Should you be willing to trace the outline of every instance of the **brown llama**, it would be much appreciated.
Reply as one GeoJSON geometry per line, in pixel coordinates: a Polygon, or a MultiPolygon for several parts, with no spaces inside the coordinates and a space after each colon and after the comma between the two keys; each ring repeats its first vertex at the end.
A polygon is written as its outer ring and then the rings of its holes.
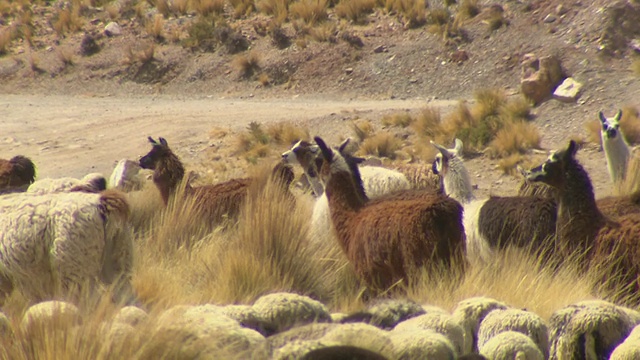
{"type": "Polygon", "coordinates": [[[638,301],[640,266],[640,215],[632,214],[618,217],[615,221],[602,214],[596,202],[591,181],[588,174],[575,158],[577,144],[571,139],[566,149],[556,151],[544,163],[530,171],[527,177],[530,181],[546,183],[556,189],[558,196],[558,210],[556,229],[557,239],[556,250],[562,258],[574,257],[578,256],[579,260],[586,259],[585,266],[602,269],[603,283],[620,295],[634,302],[638,301]]]}
{"type": "Polygon", "coordinates": [[[8,192],[17,192],[26,190],[29,185],[35,181],[36,172],[34,163],[28,158],[18,154],[9,160],[0,159],[0,194],[8,192]]]}
{"type": "Polygon", "coordinates": [[[319,146],[323,156],[323,164],[320,171],[321,177],[325,184],[325,192],[328,199],[331,218],[339,243],[358,275],[368,286],[371,290],[385,290],[401,282],[403,287],[412,283],[411,279],[421,268],[442,265],[452,268],[456,266],[465,267],[465,237],[462,221],[462,207],[456,200],[432,191],[408,190],[399,191],[373,200],[366,199],[356,161],[348,161],[349,155],[344,153],[344,145],[337,152],[329,148],[321,138],[315,136],[314,141],[319,146]]]}
{"type": "MultiPolygon", "coordinates": [[[[251,178],[239,178],[216,184],[193,187],[187,182],[184,190],[185,196],[192,196],[197,198],[197,206],[208,216],[217,222],[222,219],[225,215],[230,218],[235,218],[238,214],[250,187],[255,179],[251,178]]],[[[169,147],[167,141],[161,136],[157,142],[149,136],[148,141],[153,145],[151,151],[139,160],[140,168],[153,170],[153,181],[159,190],[165,206],[178,189],[180,183],[184,177],[184,168],[182,163],[169,147]]],[[[295,201],[289,190],[289,186],[294,179],[293,169],[279,161],[273,169],[272,174],[273,179],[281,184],[284,191],[289,195],[291,200],[295,201]]]]}

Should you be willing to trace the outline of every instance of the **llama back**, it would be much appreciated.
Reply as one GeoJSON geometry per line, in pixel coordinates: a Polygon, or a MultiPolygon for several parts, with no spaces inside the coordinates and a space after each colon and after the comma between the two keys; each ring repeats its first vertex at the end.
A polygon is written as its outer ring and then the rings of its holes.
{"type": "Polygon", "coordinates": [[[440,177],[433,173],[431,164],[427,165],[423,164],[400,164],[394,166],[394,169],[405,175],[411,187],[415,189],[430,189],[442,192],[442,185],[440,177]]]}
{"type": "Polygon", "coordinates": [[[405,190],[410,188],[410,184],[406,177],[400,172],[381,167],[371,166],[363,166],[359,168],[364,188],[368,198],[372,199],[394,191],[405,190]]]}

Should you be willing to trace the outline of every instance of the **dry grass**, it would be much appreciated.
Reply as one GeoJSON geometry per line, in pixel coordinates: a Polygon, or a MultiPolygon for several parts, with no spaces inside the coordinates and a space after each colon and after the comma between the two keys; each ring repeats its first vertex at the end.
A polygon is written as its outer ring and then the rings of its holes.
{"type": "Polygon", "coordinates": [[[634,56],[630,67],[632,72],[637,76],[640,76],[640,57],[638,56],[634,56]]]}
{"type": "Polygon", "coordinates": [[[457,16],[460,16],[461,19],[469,19],[474,17],[480,13],[480,6],[478,0],[462,0],[458,8],[457,12],[457,16]]]}
{"type": "Polygon", "coordinates": [[[73,33],[81,30],[84,24],[84,20],[80,14],[80,5],[75,5],[70,8],[60,9],[55,16],[53,22],[53,28],[57,34],[61,37],[70,32],[73,33]]]}
{"type": "Polygon", "coordinates": [[[600,120],[593,120],[585,123],[586,139],[587,141],[598,145],[602,148],[601,130],[602,126],[600,120]]]}
{"type": "Polygon", "coordinates": [[[315,41],[320,42],[326,42],[333,43],[337,42],[337,36],[336,38],[337,30],[337,25],[332,22],[326,22],[314,27],[309,29],[309,34],[311,38],[315,41]]]}
{"type": "Polygon", "coordinates": [[[335,7],[335,12],[338,17],[346,19],[351,21],[356,24],[365,24],[367,21],[367,17],[374,9],[376,4],[375,0],[349,0],[339,2],[335,7]]]}
{"type": "Polygon", "coordinates": [[[411,125],[412,129],[420,136],[428,138],[434,140],[440,137],[443,133],[441,116],[439,108],[435,107],[426,107],[420,111],[415,120],[411,125]]]}
{"type": "Polygon", "coordinates": [[[289,8],[291,1],[289,0],[259,0],[256,4],[257,10],[267,15],[271,15],[276,23],[282,23],[288,18],[289,14],[289,8]]]}
{"type": "Polygon", "coordinates": [[[304,127],[297,126],[290,122],[279,122],[268,125],[266,131],[272,142],[278,145],[283,145],[288,146],[295,142],[302,140],[310,141],[310,136],[308,128],[304,127]]]}
{"type": "Polygon", "coordinates": [[[290,14],[293,19],[299,19],[312,26],[322,22],[328,18],[327,9],[327,0],[301,0],[290,5],[290,14]]]}
{"type": "Polygon", "coordinates": [[[382,124],[386,126],[393,126],[405,128],[411,125],[415,120],[408,112],[401,112],[383,116],[381,120],[382,124]]]}
{"type": "Polygon", "coordinates": [[[63,68],[74,65],[75,61],[74,57],[74,53],[72,49],[68,47],[60,47],[56,49],[56,54],[58,58],[61,62],[63,66],[63,68]]]}
{"type": "Polygon", "coordinates": [[[240,18],[245,17],[252,13],[255,9],[255,4],[253,0],[228,0],[233,9],[233,16],[236,18],[240,18]]]}
{"type": "Polygon", "coordinates": [[[629,158],[627,166],[627,172],[624,179],[615,184],[614,189],[614,195],[621,196],[630,195],[640,190],[640,159],[636,153],[635,155],[632,151],[632,156],[629,158]]]}
{"type": "Polygon", "coordinates": [[[12,40],[12,34],[10,29],[3,29],[0,33],[0,55],[4,55],[4,54],[8,53],[9,48],[12,40]]]}
{"type": "Polygon", "coordinates": [[[387,0],[384,8],[388,11],[394,11],[403,19],[407,28],[416,28],[424,25],[427,21],[428,16],[426,2],[422,0],[387,0]]]}
{"type": "Polygon", "coordinates": [[[502,13],[496,13],[492,15],[486,20],[486,22],[489,31],[495,31],[503,27],[503,26],[507,26],[509,23],[502,13]]]}
{"type": "Polygon", "coordinates": [[[165,21],[163,16],[160,14],[156,14],[152,19],[148,20],[145,24],[145,28],[148,34],[152,36],[156,42],[164,42],[164,25],[165,21]]]}
{"type": "Polygon", "coordinates": [[[160,14],[166,18],[168,18],[171,14],[171,8],[169,3],[168,0],[147,0],[147,1],[150,5],[155,7],[160,14]]]}
{"type": "Polygon", "coordinates": [[[402,141],[393,134],[388,132],[379,132],[372,136],[365,139],[360,146],[359,153],[363,155],[372,155],[378,157],[385,157],[391,159],[395,159],[397,155],[396,152],[402,148],[402,141]]]}
{"type": "Polygon", "coordinates": [[[233,58],[232,66],[237,70],[239,78],[244,79],[250,79],[257,75],[261,67],[261,56],[259,52],[255,51],[252,51],[247,54],[240,54],[233,58]]]}
{"type": "Polygon", "coordinates": [[[172,0],[170,4],[169,4],[171,12],[177,15],[186,15],[188,11],[189,5],[189,1],[191,0],[172,0]]]}
{"type": "Polygon", "coordinates": [[[208,17],[212,15],[219,15],[223,13],[225,1],[223,0],[192,0],[192,7],[196,13],[202,17],[208,17]]]}
{"type": "Polygon", "coordinates": [[[364,119],[360,119],[352,122],[351,127],[355,135],[358,142],[361,142],[373,135],[375,132],[373,125],[369,120],[364,119]]]}
{"type": "Polygon", "coordinates": [[[497,157],[501,158],[510,156],[516,154],[524,154],[531,149],[540,149],[541,134],[533,124],[523,121],[515,121],[506,124],[498,131],[489,146],[489,155],[493,157],[497,157]]]}
{"type": "Polygon", "coordinates": [[[623,135],[625,139],[628,144],[636,144],[640,143],[640,113],[636,107],[632,106],[626,106],[621,109],[623,113],[620,122],[620,127],[623,135]]]}

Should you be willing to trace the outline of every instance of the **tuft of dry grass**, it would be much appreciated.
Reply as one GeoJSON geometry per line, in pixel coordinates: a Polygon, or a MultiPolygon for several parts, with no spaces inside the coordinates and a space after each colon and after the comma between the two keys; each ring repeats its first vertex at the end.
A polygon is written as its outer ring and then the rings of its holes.
{"type": "Polygon", "coordinates": [[[171,8],[169,3],[168,0],[147,0],[148,3],[152,6],[156,7],[156,8],[158,12],[159,13],[166,18],[170,17],[171,13],[171,8]]]}
{"type": "Polygon", "coordinates": [[[292,18],[299,19],[312,26],[326,20],[328,16],[327,11],[327,0],[301,0],[290,5],[290,13],[292,18]]]}
{"type": "Polygon", "coordinates": [[[0,33],[0,55],[2,55],[7,54],[12,40],[12,34],[10,30],[11,29],[3,29],[0,33]]]}
{"type": "Polygon", "coordinates": [[[394,11],[402,17],[405,23],[405,28],[417,28],[427,23],[428,15],[426,2],[422,0],[390,0],[386,2],[385,7],[387,11],[394,11]]]}
{"type": "Polygon", "coordinates": [[[145,24],[145,28],[148,34],[152,36],[156,42],[164,42],[164,22],[165,24],[164,17],[160,14],[156,14],[151,20],[147,20],[145,24]]]}
{"type": "Polygon", "coordinates": [[[516,121],[508,123],[498,131],[489,146],[489,155],[495,157],[507,157],[514,154],[524,154],[531,149],[540,149],[541,136],[536,127],[530,123],[522,121],[516,121]]]}
{"type": "Polygon", "coordinates": [[[380,132],[365,139],[360,146],[359,153],[363,155],[372,155],[378,157],[385,157],[393,160],[397,157],[396,152],[402,148],[402,141],[393,134],[385,131],[386,132],[380,132]]]}
{"type": "Polygon", "coordinates": [[[60,47],[56,49],[56,54],[58,58],[62,63],[64,67],[71,66],[75,63],[73,50],[67,47],[60,47]]]}
{"type": "Polygon", "coordinates": [[[504,17],[503,13],[499,12],[499,13],[492,14],[486,21],[488,28],[489,31],[495,31],[509,24],[509,21],[504,17]]]}
{"type": "Polygon", "coordinates": [[[640,190],[640,159],[637,155],[632,152],[632,156],[629,158],[627,166],[627,171],[624,179],[614,184],[614,194],[617,196],[625,196],[633,194],[640,190]]]}
{"type": "Polygon", "coordinates": [[[421,110],[417,116],[415,120],[411,125],[412,129],[420,136],[430,138],[434,140],[439,137],[443,133],[441,116],[439,108],[430,106],[421,110]]]}
{"type": "Polygon", "coordinates": [[[601,130],[602,126],[599,120],[592,120],[585,123],[586,138],[587,141],[598,145],[602,148],[601,130]]]}
{"type": "Polygon", "coordinates": [[[223,13],[224,11],[225,0],[192,0],[192,7],[196,13],[202,17],[208,17],[212,15],[219,15],[223,13]]]}
{"type": "Polygon", "coordinates": [[[621,131],[627,143],[632,145],[640,143],[640,113],[636,107],[632,106],[625,106],[621,109],[622,111],[622,116],[620,120],[620,125],[621,131]]]}
{"type": "Polygon", "coordinates": [[[104,9],[107,13],[108,14],[110,19],[114,21],[119,19],[121,10],[118,4],[114,3],[110,3],[106,5],[105,5],[104,9]]]}
{"type": "Polygon", "coordinates": [[[240,54],[235,57],[232,62],[233,67],[237,70],[240,79],[251,79],[258,73],[261,68],[261,56],[259,52],[255,51],[252,51],[247,54],[240,54]]]}
{"type": "Polygon", "coordinates": [[[84,24],[84,21],[80,13],[80,5],[72,5],[70,8],[60,9],[54,17],[53,23],[52,25],[57,34],[61,37],[70,32],[72,33],[81,30],[84,24]]]}
{"type": "Polygon", "coordinates": [[[363,141],[374,134],[375,130],[372,123],[368,120],[364,119],[360,119],[352,122],[351,127],[359,143],[363,141]]]}
{"type": "Polygon", "coordinates": [[[436,25],[444,26],[451,21],[451,13],[445,8],[434,8],[429,11],[427,18],[427,23],[431,24],[436,25]]]}
{"type": "Polygon", "coordinates": [[[478,0],[462,0],[457,10],[457,16],[460,16],[463,20],[472,18],[480,13],[480,6],[478,0]]]}
{"type": "Polygon", "coordinates": [[[253,0],[229,0],[230,3],[233,9],[233,16],[236,18],[240,18],[245,17],[252,13],[255,9],[255,4],[253,0]]]}
{"type": "Polygon", "coordinates": [[[308,128],[304,127],[297,126],[290,122],[277,122],[279,123],[274,123],[267,126],[266,132],[269,136],[272,142],[279,145],[283,145],[288,146],[297,141],[302,140],[309,140],[310,136],[308,128]]]}
{"type": "Polygon", "coordinates": [[[376,3],[375,0],[351,0],[347,1],[342,1],[338,3],[335,7],[335,12],[338,17],[346,19],[351,21],[356,24],[365,24],[367,19],[367,15],[371,13],[375,7],[376,3]]]}
{"type": "Polygon", "coordinates": [[[261,0],[256,3],[257,10],[267,15],[273,16],[275,22],[281,24],[288,18],[289,14],[289,9],[291,2],[290,0],[261,0]]]}
{"type": "Polygon", "coordinates": [[[332,22],[326,22],[314,27],[309,29],[309,34],[311,38],[315,41],[319,42],[323,42],[336,43],[338,38],[336,37],[337,31],[337,25],[332,22]]]}
{"type": "Polygon", "coordinates": [[[172,0],[170,4],[169,5],[171,12],[177,15],[186,15],[188,11],[189,5],[189,0],[172,0]]]}
{"type": "Polygon", "coordinates": [[[405,128],[411,125],[415,120],[408,112],[401,112],[383,116],[381,120],[382,124],[386,126],[393,126],[405,128]]]}

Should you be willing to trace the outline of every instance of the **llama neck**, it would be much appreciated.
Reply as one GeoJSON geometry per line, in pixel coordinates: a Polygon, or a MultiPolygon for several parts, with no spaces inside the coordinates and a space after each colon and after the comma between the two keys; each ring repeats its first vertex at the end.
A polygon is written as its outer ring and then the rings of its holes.
{"type": "Polygon", "coordinates": [[[455,158],[449,159],[449,166],[443,177],[443,185],[446,194],[462,203],[467,203],[475,199],[469,175],[461,159],[455,158]]]}
{"type": "Polygon", "coordinates": [[[161,161],[156,168],[153,175],[153,180],[159,191],[166,206],[170,197],[175,191],[182,180],[184,176],[184,168],[177,156],[172,154],[161,161]]]}
{"type": "Polygon", "coordinates": [[[629,156],[629,150],[628,146],[623,139],[619,132],[618,135],[613,139],[604,139],[603,146],[607,162],[608,171],[612,182],[616,183],[622,180],[625,176],[627,163],[629,156]]]}
{"type": "Polygon", "coordinates": [[[318,176],[318,172],[314,165],[309,165],[304,167],[304,171],[307,178],[312,187],[312,189],[316,197],[320,197],[324,192],[324,187],[318,176]]]}
{"type": "Polygon", "coordinates": [[[325,188],[325,194],[328,200],[330,213],[333,225],[340,243],[344,250],[348,252],[350,243],[348,234],[349,228],[349,221],[365,204],[365,200],[357,193],[356,186],[353,181],[352,175],[346,172],[341,172],[332,175],[325,188]]]}
{"type": "Polygon", "coordinates": [[[578,251],[586,251],[593,244],[596,234],[605,221],[604,217],[598,209],[596,203],[592,185],[588,175],[581,165],[572,159],[567,165],[565,172],[565,188],[558,194],[559,198],[558,205],[558,215],[556,227],[558,242],[564,250],[571,252],[578,251]]]}

